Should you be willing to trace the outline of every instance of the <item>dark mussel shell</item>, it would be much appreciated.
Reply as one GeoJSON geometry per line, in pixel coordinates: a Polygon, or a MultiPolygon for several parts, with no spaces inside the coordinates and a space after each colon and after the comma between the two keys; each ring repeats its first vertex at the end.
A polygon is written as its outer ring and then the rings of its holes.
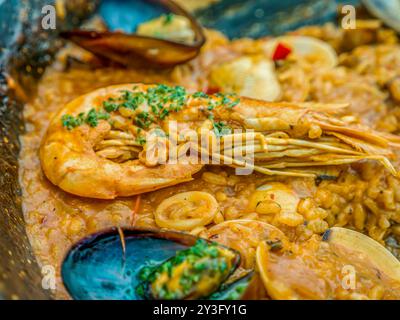
{"type": "Polygon", "coordinates": [[[255,300],[265,298],[267,295],[263,284],[258,274],[253,271],[248,272],[248,273],[229,283],[228,282],[223,284],[218,291],[209,296],[207,299],[212,300],[255,300]]]}
{"type": "MultiPolygon", "coordinates": [[[[142,8],[148,8],[150,3],[154,8],[155,12],[169,12],[186,17],[190,22],[192,28],[195,34],[195,40],[191,43],[185,43],[169,40],[118,31],[108,31],[102,32],[87,30],[74,30],[61,32],[61,36],[72,41],[81,47],[91,52],[97,56],[103,58],[113,61],[125,66],[155,65],[161,67],[169,67],[186,62],[197,56],[201,48],[205,42],[205,37],[201,27],[196,21],[194,17],[174,2],[169,0],[136,0],[132,6],[138,13],[142,8]]],[[[118,13],[112,10],[110,15],[118,13]]]]}
{"type": "MultiPolygon", "coordinates": [[[[256,38],[267,36],[277,36],[307,25],[320,25],[328,22],[337,23],[338,1],[330,0],[281,0],[277,1],[257,0],[220,0],[205,8],[199,10],[194,13],[202,25],[208,28],[217,29],[232,39],[247,37],[256,38]]],[[[355,4],[356,0],[346,1],[355,4]]]]}
{"type": "MultiPolygon", "coordinates": [[[[138,276],[143,267],[151,265],[158,265],[173,257],[180,251],[193,246],[199,238],[179,232],[152,230],[130,229],[120,229],[115,228],[97,233],[81,240],[70,249],[63,262],[61,269],[61,273],[64,284],[71,297],[78,300],[142,300],[143,298],[136,290],[142,283],[138,276]]],[[[234,268],[238,266],[237,260],[234,268]]]]}

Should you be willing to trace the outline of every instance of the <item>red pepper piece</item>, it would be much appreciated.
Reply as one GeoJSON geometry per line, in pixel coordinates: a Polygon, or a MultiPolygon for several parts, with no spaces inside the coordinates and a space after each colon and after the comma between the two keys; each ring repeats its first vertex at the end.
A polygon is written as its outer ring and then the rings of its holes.
{"type": "Polygon", "coordinates": [[[281,43],[278,43],[272,58],[274,61],[286,59],[288,55],[292,52],[292,49],[288,47],[281,43]]]}
{"type": "Polygon", "coordinates": [[[216,87],[208,87],[206,90],[206,94],[212,95],[213,94],[218,93],[220,92],[220,88],[216,87]]]}

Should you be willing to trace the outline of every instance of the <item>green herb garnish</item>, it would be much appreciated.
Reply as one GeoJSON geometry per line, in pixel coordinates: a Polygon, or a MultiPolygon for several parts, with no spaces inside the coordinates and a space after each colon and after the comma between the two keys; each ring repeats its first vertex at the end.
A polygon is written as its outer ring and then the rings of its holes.
{"type": "Polygon", "coordinates": [[[188,249],[178,252],[177,255],[159,265],[152,265],[144,267],[139,271],[138,277],[141,282],[136,291],[140,295],[148,298],[150,297],[158,299],[182,299],[189,295],[193,298],[200,297],[204,297],[215,291],[231,272],[235,257],[230,250],[219,246],[214,243],[210,243],[203,240],[198,240],[195,245],[188,249]],[[179,287],[172,285],[177,279],[179,283],[179,287]],[[196,292],[198,286],[205,291],[196,292]]]}
{"type": "Polygon", "coordinates": [[[217,122],[213,121],[213,128],[214,132],[218,138],[219,137],[225,135],[231,134],[232,130],[231,129],[228,125],[223,122],[217,122]]]}
{"type": "Polygon", "coordinates": [[[146,139],[142,136],[137,136],[136,141],[137,142],[141,145],[144,145],[146,143],[146,139]]]}
{"type": "Polygon", "coordinates": [[[88,113],[85,119],[85,123],[86,123],[92,127],[96,127],[98,124],[99,120],[107,120],[111,117],[110,116],[108,113],[97,111],[93,108],[88,112],[88,113]]]}
{"type": "Polygon", "coordinates": [[[99,120],[107,120],[111,117],[108,113],[96,111],[95,109],[91,109],[86,115],[86,117],[84,113],[77,114],[79,115],[75,117],[71,115],[67,114],[63,115],[61,119],[62,123],[63,126],[70,130],[79,126],[85,123],[91,126],[92,127],[96,127],[98,124],[99,120]]]}
{"type": "Polygon", "coordinates": [[[63,126],[70,130],[79,126],[83,124],[84,120],[84,113],[80,113],[77,117],[74,117],[68,114],[64,114],[61,119],[62,123],[63,126]]]}
{"type": "MultiPolygon", "coordinates": [[[[136,114],[133,119],[134,123],[140,128],[145,129],[158,122],[159,120],[163,121],[172,113],[179,112],[187,104],[189,97],[204,99],[209,113],[209,118],[213,119],[212,111],[219,107],[225,107],[230,109],[237,105],[241,100],[233,94],[225,94],[219,93],[215,96],[219,99],[215,99],[203,92],[196,92],[190,96],[182,86],[171,86],[161,84],[148,88],[146,92],[137,91],[137,86],[133,87],[132,90],[122,90],[120,97],[111,97],[102,102],[103,111],[96,111],[96,109],[91,109],[86,115],[82,113],[75,117],[71,115],[63,115],[61,120],[64,127],[70,130],[79,126],[85,123],[95,128],[98,124],[99,120],[107,120],[111,118],[110,113],[119,112],[120,108],[126,108],[135,111],[143,104],[147,104],[149,111],[143,111],[136,114]]],[[[230,133],[229,127],[225,124],[221,122],[214,123],[214,130],[218,136],[230,133]]]]}
{"type": "Polygon", "coordinates": [[[164,19],[163,23],[164,25],[168,25],[171,24],[174,18],[174,14],[173,13],[169,13],[165,15],[164,14],[164,19]]]}
{"type": "Polygon", "coordinates": [[[208,99],[209,97],[206,93],[202,92],[197,92],[193,94],[192,97],[195,98],[201,98],[208,99]]]}

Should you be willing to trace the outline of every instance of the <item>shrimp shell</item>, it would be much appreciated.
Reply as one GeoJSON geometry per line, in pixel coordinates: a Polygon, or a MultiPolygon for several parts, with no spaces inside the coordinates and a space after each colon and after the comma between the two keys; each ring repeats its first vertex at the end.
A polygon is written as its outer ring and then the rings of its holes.
{"type": "Polygon", "coordinates": [[[87,112],[101,101],[110,96],[117,91],[125,89],[131,89],[132,85],[127,86],[114,86],[101,89],[80,97],[66,105],[53,119],[43,140],[40,149],[40,158],[43,171],[50,181],[65,191],[79,196],[102,199],[113,199],[117,197],[131,196],[192,180],[192,176],[203,167],[199,164],[176,164],[160,165],[154,168],[149,168],[141,164],[139,160],[132,160],[122,163],[117,163],[101,157],[95,153],[94,146],[111,131],[111,126],[105,121],[100,122],[98,126],[94,128],[85,125],[78,127],[73,130],[68,130],[62,126],[60,119],[63,114],[78,114],[82,112],[87,112]]]}
{"type": "MultiPolygon", "coordinates": [[[[389,160],[395,158],[392,148],[400,146],[400,138],[372,130],[368,127],[349,123],[335,116],[335,105],[326,105],[323,112],[316,111],[312,104],[275,103],[241,97],[234,107],[218,103],[213,111],[213,121],[223,121],[235,128],[254,130],[253,140],[248,143],[249,132],[228,134],[218,138],[214,136],[213,143],[224,141],[226,149],[218,152],[205,148],[194,141],[178,146],[178,150],[194,150],[209,157],[221,161],[216,165],[226,165],[236,168],[249,168],[267,175],[281,175],[301,177],[316,177],[312,166],[342,165],[365,160],[378,161],[394,175],[398,173],[389,160]],[[246,155],[254,149],[254,163],[232,157],[238,154],[246,155]],[[243,137],[247,144],[230,144],[227,138],[243,137]]],[[[143,160],[143,153],[147,150],[151,150],[147,142],[142,145],[135,140],[138,130],[130,130],[133,124],[125,128],[128,132],[117,130],[107,121],[101,119],[95,127],[84,123],[72,129],[65,128],[60,120],[66,114],[76,116],[94,109],[98,111],[103,108],[103,102],[110,98],[117,97],[123,91],[135,89],[144,92],[155,85],[133,84],[124,84],[100,89],[79,97],[62,108],[51,122],[40,148],[40,159],[44,173],[51,182],[65,191],[79,196],[104,199],[140,194],[192,180],[192,176],[201,170],[204,165],[199,162],[198,155],[190,155],[185,163],[153,162],[149,163],[143,160]]],[[[171,113],[164,119],[156,119],[154,124],[164,129],[169,120],[177,121],[186,128],[197,130],[204,128],[213,136],[207,105],[211,101],[218,102],[222,101],[220,96],[197,97],[187,94],[183,109],[171,113]]],[[[145,102],[142,108],[151,109],[145,102]]],[[[127,122],[132,122],[132,117],[126,117],[127,122]]]]}

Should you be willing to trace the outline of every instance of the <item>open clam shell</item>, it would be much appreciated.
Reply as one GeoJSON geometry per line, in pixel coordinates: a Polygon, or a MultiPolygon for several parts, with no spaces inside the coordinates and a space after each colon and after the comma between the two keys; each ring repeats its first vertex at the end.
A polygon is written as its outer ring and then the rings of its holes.
{"type": "Polygon", "coordinates": [[[349,229],[337,227],[334,227],[327,230],[322,238],[332,247],[337,254],[345,254],[346,251],[359,256],[367,262],[372,264],[375,268],[393,280],[400,281],[400,261],[378,242],[363,234],[349,229]]]}
{"type": "Polygon", "coordinates": [[[277,228],[267,223],[262,221],[243,219],[239,219],[235,220],[228,220],[218,224],[208,229],[206,235],[209,240],[215,241],[238,251],[241,255],[241,264],[244,269],[252,269],[254,266],[254,253],[258,244],[262,241],[267,241],[272,244],[273,243],[277,246],[286,243],[287,239],[283,232],[277,228]]]}
{"type": "MultiPolygon", "coordinates": [[[[116,31],[108,31],[102,32],[91,30],[79,30],[65,31],[61,32],[61,36],[72,41],[79,46],[102,58],[113,61],[125,66],[133,66],[150,64],[162,67],[168,67],[183,63],[192,59],[198,54],[205,41],[205,37],[201,27],[191,15],[174,2],[169,0],[136,0],[131,7],[135,9],[136,14],[151,4],[156,12],[168,12],[183,16],[189,20],[192,29],[194,33],[194,40],[189,43],[185,43],[172,40],[116,31]]],[[[118,12],[113,11],[114,15],[118,16],[118,12]]],[[[123,5],[120,10],[126,10],[123,5]]],[[[113,6],[113,9],[118,8],[118,6],[113,6]]]]}
{"type": "Polygon", "coordinates": [[[400,299],[400,280],[399,275],[400,262],[388,251],[376,241],[358,232],[343,228],[333,227],[326,232],[322,238],[314,237],[305,242],[299,243],[292,243],[287,246],[275,251],[265,242],[261,242],[256,253],[257,267],[267,292],[271,298],[288,300],[297,299],[400,299]]]}
{"type": "Polygon", "coordinates": [[[318,63],[321,67],[334,68],[338,63],[338,58],[336,53],[334,49],[327,43],[314,37],[293,35],[283,36],[272,39],[265,42],[264,48],[267,54],[272,57],[278,45],[278,44],[282,44],[290,49],[294,55],[302,57],[314,63],[318,63]]]}
{"type": "Polygon", "coordinates": [[[400,10],[400,1],[396,0],[362,0],[362,2],[371,14],[377,17],[381,20],[386,24],[400,33],[400,18],[399,14],[400,10]]]}
{"type": "MultiPolygon", "coordinates": [[[[153,230],[127,229],[111,229],[90,236],[82,240],[72,247],[64,259],[61,272],[64,284],[72,298],[80,300],[101,300],[105,299],[126,300],[136,300],[165,298],[165,296],[154,291],[150,292],[151,285],[160,280],[163,284],[161,288],[166,288],[170,283],[179,285],[180,277],[179,268],[184,270],[191,275],[191,271],[201,263],[227,262],[228,260],[219,259],[210,259],[199,251],[199,238],[186,234],[176,232],[153,230]],[[140,276],[146,268],[153,269],[144,280],[140,276]],[[196,253],[190,257],[190,261],[184,259],[190,250],[196,253]],[[167,274],[162,272],[168,269],[172,277],[165,279],[167,274]],[[170,264],[170,262],[179,260],[177,264],[170,264]],[[143,294],[143,288],[147,291],[143,294]]],[[[215,292],[228,277],[239,266],[240,256],[236,251],[213,242],[202,239],[200,244],[208,250],[225,253],[229,258],[228,268],[220,277],[214,277],[214,271],[209,269],[199,275],[198,281],[192,283],[194,290],[203,290],[208,280],[215,280],[215,283],[211,283],[204,292],[185,291],[183,295],[174,297],[175,299],[204,298],[215,292]]],[[[246,290],[237,290],[238,284],[234,286],[228,285],[224,287],[223,297],[229,293],[236,293],[235,298],[239,298],[246,290]]],[[[241,281],[241,288],[245,287],[251,283],[250,278],[241,281]]]]}

